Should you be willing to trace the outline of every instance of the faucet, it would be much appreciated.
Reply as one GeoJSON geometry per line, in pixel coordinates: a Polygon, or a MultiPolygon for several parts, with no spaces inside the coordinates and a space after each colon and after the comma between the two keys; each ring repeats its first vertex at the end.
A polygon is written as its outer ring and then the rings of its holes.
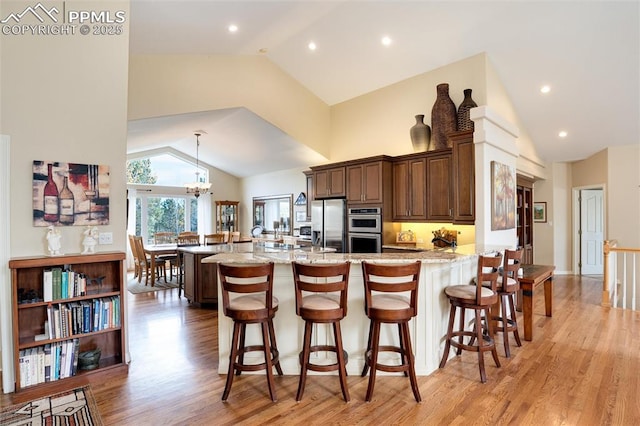
{"type": "Polygon", "coordinates": [[[438,242],[442,242],[453,248],[455,248],[457,245],[456,240],[449,241],[441,237],[434,237],[431,242],[434,243],[440,241],[438,242]]]}

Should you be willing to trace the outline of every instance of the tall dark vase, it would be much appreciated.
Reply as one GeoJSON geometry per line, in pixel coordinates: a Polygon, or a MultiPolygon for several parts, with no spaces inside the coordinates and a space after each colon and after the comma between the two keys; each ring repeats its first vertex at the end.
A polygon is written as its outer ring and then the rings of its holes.
{"type": "Polygon", "coordinates": [[[449,96],[449,84],[444,83],[437,85],[437,97],[432,109],[432,118],[431,122],[432,128],[432,148],[436,150],[448,148],[447,134],[457,131],[457,117],[455,105],[449,96]]]}
{"type": "Polygon", "coordinates": [[[431,137],[431,128],[424,123],[424,115],[416,115],[415,117],[416,121],[415,125],[411,127],[410,131],[410,135],[414,150],[414,151],[418,152],[423,151],[428,151],[431,137]]]}
{"type": "Polygon", "coordinates": [[[472,89],[464,89],[464,99],[458,108],[457,117],[457,130],[460,131],[470,130],[474,130],[474,122],[470,118],[470,109],[478,106],[471,97],[472,89]]]}

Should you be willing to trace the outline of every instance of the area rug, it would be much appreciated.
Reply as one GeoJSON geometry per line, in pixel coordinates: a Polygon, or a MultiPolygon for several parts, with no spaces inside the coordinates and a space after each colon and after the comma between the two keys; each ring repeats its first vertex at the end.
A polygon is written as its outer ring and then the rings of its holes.
{"type": "Polygon", "coordinates": [[[89,386],[83,387],[15,405],[0,410],[0,425],[5,426],[43,425],[68,426],[99,426],[103,425],[94,397],[89,386]]]}
{"type": "Polygon", "coordinates": [[[144,284],[144,277],[141,283],[138,283],[137,279],[133,279],[131,275],[127,282],[127,288],[130,293],[135,294],[165,290],[174,288],[178,288],[179,285],[175,282],[169,280],[166,284],[163,279],[161,279],[155,282],[154,286],[144,284]]]}

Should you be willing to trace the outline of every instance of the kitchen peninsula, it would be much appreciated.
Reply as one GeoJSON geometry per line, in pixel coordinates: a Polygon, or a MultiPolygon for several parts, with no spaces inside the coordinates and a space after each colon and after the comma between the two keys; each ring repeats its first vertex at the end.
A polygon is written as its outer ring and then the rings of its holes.
{"type": "MultiPolygon", "coordinates": [[[[342,321],[343,346],[349,355],[348,374],[359,375],[363,368],[369,321],[364,312],[364,287],[360,263],[364,261],[383,263],[411,262],[421,259],[422,265],[418,295],[418,314],[410,324],[416,359],[415,367],[417,375],[428,375],[438,368],[441,353],[448,320],[449,304],[443,292],[446,286],[470,282],[476,273],[478,254],[502,251],[504,247],[477,247],[471,244],[451,249],[426,250],[418,252],[363,254],[328,253],[308,248],[302,249],[291,247],[265,247],[255,246],[252,251],[246,249],[229,251],[205,258],[202,263],[240,263],[244,264],[274,262],[274,295],[279,299],[279,307],[274,320],[275,330],[280,356],[280,363],[285,374],[299,375],[298,355],[302,347],[304,324],[296,315],[294,287],[291,262],[328,263],[351,261],[349,281],[347,317],[342,321]]],[[[219,308],[218,312],[219,342],[219,373],[227,374],[233,324],[219,308]]],[[[324,325],[316,325],[317,329],[314,334],[319,345],[331,343],[332,330],[324,325]]],[[[381,345],[398,338],[396,328],[384,327],[381,334],[381,345]]],[[[259,327],[248,327],[247,332],[247,342],[260,342],[259,327]]]]}

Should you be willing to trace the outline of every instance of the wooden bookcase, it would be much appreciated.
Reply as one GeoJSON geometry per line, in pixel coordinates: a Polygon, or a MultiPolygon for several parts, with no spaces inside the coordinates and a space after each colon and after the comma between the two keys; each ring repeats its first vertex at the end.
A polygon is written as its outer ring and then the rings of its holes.
{"type": "MultiPolygon", "coordinates": [[[[63,386],[67,388],[86,383],[87,376],[127,368],[125,357],[125,313],[123,293],[124,267],[125,252],[105,252],[96,254],[82,255],[77,254],[48,257],[34,257],[16,258],[9,261],[12,277],[13,349],[16,391],[36,389],[53,389],[63,386]],[[100,362],[97,368],[90,370],[76,369],[75,374],[68,377],[37,383],[44,375],[31,379],[29,385],[21,385],[26,377],[21,377],[20,357],[27,352],[43,353],[49,348],[63,345],[77,338],[77,353],[99,349],[101,353],[100,362]],[[78,323],[67,328],[70,332],[63,337],[56,337],[55,333],[42,340],[36,340],[36,336],[45,334],[45,323],[51,316],[47,311],[82,305],[93,306],[101,301],[106,302],[103,306],[110,306],[109,311],[105,307],[103,321],[95,321],[95,311],[91,310],[90,331],[82,330],[78,323]],[[85,276],[88,281],[85,294],[73,297],[53,299],[49,303],[43,300],[44,272],[55,268],[66,269],[85,276]],[[31,291],[37,298],[20,304],[19,298],[19,289],[21,295],[31,291]],[[95,329],[94,323],[102,324],[101,329],[95,329]]],[[[35,359],[41,364],[37,367],[45,369],[45,356],[38,360],[38,355],[34,355],[29,361],[35,359]]],[[[39,370],[31,370],[28,375],[33,376],[33,371],[39,370]]]]}
{"type": "Polygon", "coordinates": [[[225,200],[223,201],[215,201],[216,207],[216,233],[239,231],[239,201],[231,201],[225,200]]]}

